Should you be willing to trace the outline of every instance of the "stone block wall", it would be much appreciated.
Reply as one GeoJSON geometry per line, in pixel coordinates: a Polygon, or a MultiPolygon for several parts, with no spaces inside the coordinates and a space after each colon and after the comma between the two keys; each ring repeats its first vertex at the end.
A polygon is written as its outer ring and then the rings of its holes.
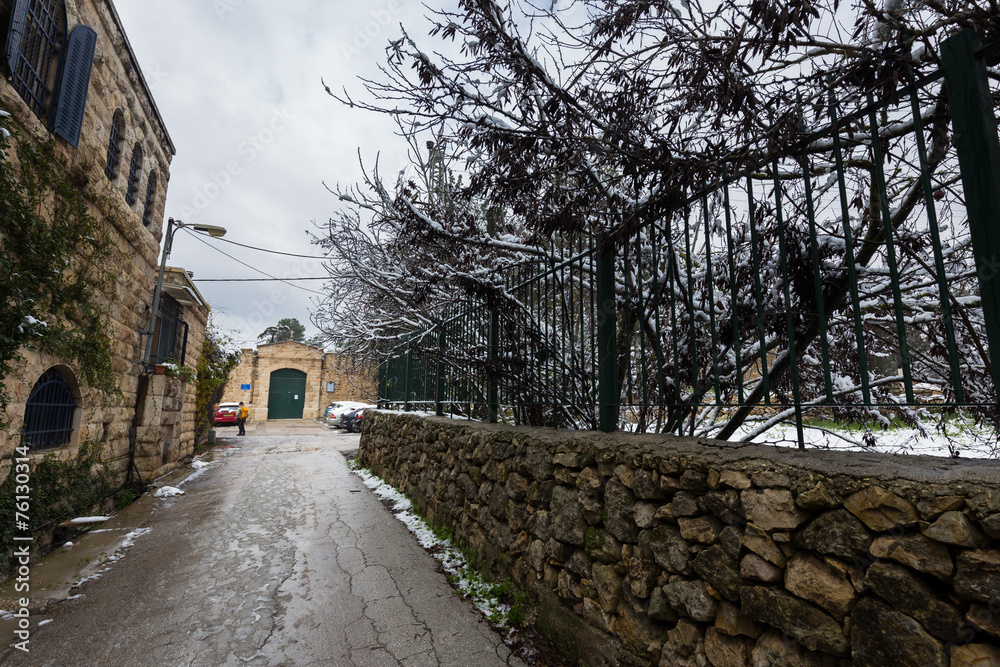
{"type": "Polygon", "coordinates": [[[375,370],[358,365],[348,357],[334,353],[328,353],[324,355],[323,370],[323,376],[320,390],[321,394],[320,405],[321,410],[332,401],[347,401],[366,402],[372,404],[378,403],[376,376],[375,370]],[[336,390],[332,393],[326,392],[327,382],[333,382],[336,390]]]}
{"type": "Polygon", "coordinates": [[[292,368],[306,373],[306,392],[302,418],[309,419],[321,417],[326,406],[331,402],[339,400],[367,401],[373,404],[377,401],[377,389],[374,373],[358,367],[348,358],[332,353],[325,353],[319,348],[292,341],[261,345],[257,350],[243,349],[237,366],[230,375],[221,402],[242,401],[250,407],[250,421],[262,421],[268,418],[267,412],[271,373],[276,370],[292,368]],[[335,391],[327,392],[327,382],[333,382],[335,391]],[[251,384],[251,390],[241,390],[242,384],[251,384]]]}
{"type": "Polygon", "coordinates": [[[538,626],[573,660],[587,665],[735,666],[1000,666],[1000,472],[995,462],[798,450],[669,437],[530,429],[375,411],[362,427],[361,463],[408,495],[432,523],[450,527],[458,543],[474,551],[495,574],[512,578],[538,601],[538,626]]]}
{"type": "Polygon", "coordinates": [[[251,348],[240,349],[240,356],[237,364],[230,373],[220,402],[243,402],[249,406],[253,397],[253,389],[257,383],[255,362],[256,352],[251,348]],[[240,389],[244,385],[250,385],[251,389],[246,390],[240,389]]]}
{"type": "MultiPolygon", "coordinates": [[[[11,426],[0,434],[0,458],[7,457],[18,443],[27,400],[36,380],[49,368],[58,367],[72,382],[79,406],[72,443],[37,455],[74,456],[78,445],[89,438],[102,442],[102,457],[125,472],[129,448],[128,435],[140,390],[140,358],[144,341],[140,332],[147,327],[163,228],[163,210],[174,148],[111,0],[66,1],[67,31],[80,24],[90,25],[98,36],[79,145],[76,149],[50,132],[44,120],[37,118],[6,79],[0,77],[0,108],[11,114],[23,140],[52,144],[54,161],[81,184],[92,215],[106,228],[111,244],[105,275],[93,283],[95,301],[106,321],[112,344],[113,371],[124,400],[112,400],[87,385],[79,366],[73,360],[58,358],[35,349],[23,349],[7,379],[12,397],[5,416],[11,426]],[[115,110],[123,112],[124,132],[118,173],[110,181],[104,173],[111,125],[115,110]],[[136,201],[130,206],[124,199],[132,150],[138,144],[144,156],[136,201]],[[143,224],[142,213],[147,183],[155,171],[157,185],[148,224],[143,224]]],[[[5,160],[16,172],[19,167],[16,141],[5,160]]],[[[7,24],[0,27],[6,36],[7,24]]]]}

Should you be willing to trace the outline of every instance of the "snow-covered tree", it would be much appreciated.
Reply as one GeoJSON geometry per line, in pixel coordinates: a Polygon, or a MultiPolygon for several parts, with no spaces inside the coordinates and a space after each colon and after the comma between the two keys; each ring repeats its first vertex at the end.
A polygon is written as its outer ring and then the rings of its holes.
{"type": "MultiPolygon", "coordinates": [[[[732,438],[760,403],[776,405],[759,431],[792,414],[777,407],[794,402],[825,402],[835,416],[887,422],[885,406],[909,423],[921,421],[900,381],[940,393],[944,401],[989,405],[996,402],[944,87],[933,79],[901,94],[904,85],[937,70],[941,41],[960,27],[974,27],[987,42],[1000,36],[997,8],[973,2],[862,1],[850,9],[835,2],[743,1],[703,6],[697,2],[587,0],[544,8],[529,3],[464,0],[431,16],[433,51],[406,32],[389,46],[381,77],[365,81],[366,97],[330,92],[346,103],[396,117],[411,147],[413,168],[388,186],[374,168],[359,187],[337,192],[345,205],[320,240],[333,250],[330,299],[314,315],[320,329],[336,333],[359,354],[375,355],[424,330],[427,350],[434,347],[435,326],[470,298],[498,312],[519,346],[504,355],[503,369],[486,363],[482,344],[461,351],[490,373],[503,371],[514,395],[530,390],[546,413],[531,421],[593,425],[584,414],[563,414],[566,376],[585,402],[595,391],[588,342],[593,317],[581,308],[579,321],[527,314],[525,299],[503,278],[553,268],[606,232],[616,251],[619,368],[622,402],[644,405],[630,415],[639,427],[732,438]],[[940,322],[947,313],[954,321],[954,359],[940,322]]],[[[554,299],[565,291],[567,276],[584,300],[593,262],[583,257],[569,273],[556,271],[537,282],[537,294],[554,299]]]]}

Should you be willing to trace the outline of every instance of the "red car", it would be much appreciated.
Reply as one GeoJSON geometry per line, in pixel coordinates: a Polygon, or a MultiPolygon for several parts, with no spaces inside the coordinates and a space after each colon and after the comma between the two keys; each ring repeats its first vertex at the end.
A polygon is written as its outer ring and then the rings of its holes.
{"type": "Polygon", "coordinates": [[[219,404],[213,416],[213,426],[223,426],[227,425],[232,426],[236,425],[240,407],[238,403],[230,402],[219,404]]]}

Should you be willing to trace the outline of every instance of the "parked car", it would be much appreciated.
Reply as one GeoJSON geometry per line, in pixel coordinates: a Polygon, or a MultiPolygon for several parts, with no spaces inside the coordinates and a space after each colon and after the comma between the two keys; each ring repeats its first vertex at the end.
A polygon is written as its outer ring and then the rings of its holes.
{"type": "Polygon", "coordinates": [[[237,420],[240,408],[238,402],[227,402],[219,404],[213,415],[213,426],[233,426],[237,424],[237,420]]]}
{"type": "Polygon", "coordinates": [[[350,433],[353,432],[360,432],[361,424],[366,408],[361,408],[344,414],[341,420],[344,428],[350,433]]]}
{"type": "Polygon", "coordinates": [[[341,428],[342,426],[341,420],[344,414],[364,407],[372,407],[363,403],[351,401],[344,401],[332,404],[330,404],[335,406],[332,411],[328,405],[324,419],[325,425],[341,428]]]}

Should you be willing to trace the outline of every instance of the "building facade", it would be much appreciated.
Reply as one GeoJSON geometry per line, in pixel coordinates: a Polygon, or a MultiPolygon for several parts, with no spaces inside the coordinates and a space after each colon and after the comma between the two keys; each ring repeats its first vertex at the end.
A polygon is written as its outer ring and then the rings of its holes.
{"type": "Polygon", "coordinates": [[[356,367],[349,358],[295,341],[260,345],[257,349],[242,349],[239,364],[231,373],[222,398],[223,402],[243,402],[250,408],[250,421],[264,421],[270,419],[311,419],[321,417],[325,408],[330,402],[348,400],[375,404],[377,397],[377,387],[374,373],[366,369],[356,367]]]}
{"type": "MultiPolygon", "coordinates": [[[[4,419],[9,426],[0,436],[0,457],[6,457],[22,442],[30,447],[32,457],[71,457],[84,442],[100,444],[101,458],[123,476],[135,472],[147,480],[170,469],[193,450],[194,386],[170,377],[152,375],[155,364],[166,360],[195,367],[203,338],[208,308],[183,269],[167,270],[163,298],[157,317],[150,317],[164,220],[163,206],[175,148],[111,0],[0,0],[0,21],[4,21],[0,107],[10,116],[2,119],[14,133],[0,166],[25,179],[29,150],[37,150],[81,195],[88,215],[97,222],[105,253],[88,293],[110,344],[110,373],[115,391],[101,391],[89,384],[79,357],[52,352],[44,344],[21,348],[5,378],[9,399],[4,419]],[[142,359],[147,336],[155,338],[152,359],[142,359]]],[[[13,238],[0,220],[0,245],[13,238]]],[[[84,262],[71,260],[64,271],[79,271],[84,262]]],[[[38,319],[60,315],[41,312],[38,319]]]]}

